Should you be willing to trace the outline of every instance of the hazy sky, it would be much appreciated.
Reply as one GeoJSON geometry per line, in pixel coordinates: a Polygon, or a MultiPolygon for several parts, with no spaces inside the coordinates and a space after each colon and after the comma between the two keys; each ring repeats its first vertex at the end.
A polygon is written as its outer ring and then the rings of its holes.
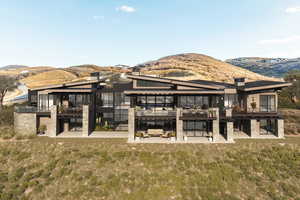
{"type": "Polygon", "coordinates": [[[206,54],[222,60],[230,58],[245,56],[276,57],[300,57],[300,0],[126,0],[5,0],[0,0],[0,66],[12,64],[22,64],[31,66],[46,65],[63,67],[82,64],[112,65],[121,64],[133,65],[173,54],[194,52],[206,54]]]}

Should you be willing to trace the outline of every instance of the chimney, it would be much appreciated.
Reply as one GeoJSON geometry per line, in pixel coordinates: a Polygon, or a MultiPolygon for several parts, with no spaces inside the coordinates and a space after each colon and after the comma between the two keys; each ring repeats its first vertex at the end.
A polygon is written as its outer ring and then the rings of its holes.
{"type": "Polygon", "coordinates": [[[141,75],[141,69],[137,66],[135,67],[134,67],[132,71],[132,75],[141,75]]]}
{"type": "Polygon", "coordinates": [[[90,73],[90,77],[88,77],[88,80],[100,80],[100,72],[92,72],[94,73],[90,73]]]}
{"type": "Polygon", "coordinates": [[[245,87],[245,78],[236,78],[234,79],[235,85],[237,88],[241,88],[245,87]]]}

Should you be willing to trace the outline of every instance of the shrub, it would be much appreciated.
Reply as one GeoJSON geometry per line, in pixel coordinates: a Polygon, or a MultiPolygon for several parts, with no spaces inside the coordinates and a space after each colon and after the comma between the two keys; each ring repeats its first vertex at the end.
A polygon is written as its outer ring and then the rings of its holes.
{"type": "Polygon", "coordinates": [[[3,126],[5,127],[0,127],[0,138],[5,139],[5,140],[13,138],[15,135],[15,131],[14,133],[13,127],[9,126],[3,126]]]}
{"type": "Polygon", "coordinates": [[[0,126],[12,126],[14,121],[14,106],[4,106],[2,110],[0,112],[0,126]]]}

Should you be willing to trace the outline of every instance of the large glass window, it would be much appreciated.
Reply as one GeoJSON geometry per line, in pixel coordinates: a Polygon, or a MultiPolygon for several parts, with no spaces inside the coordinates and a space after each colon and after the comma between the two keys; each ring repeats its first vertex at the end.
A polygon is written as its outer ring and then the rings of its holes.
{"type": "Polygon", "coordinates": [[[237,95],[235,94],[226,94],[224,97],[224,106],[227,108],[231,108],[238,104],[238,102],[237,95]]]}
{"type": "Polygon", "coordinates": [[[276,130],[276,124],[275,120],[271,119],[273,120],[269,119],[271,120],[260,120],[260,134],[263,135],[274,135],[276,130]]]}
{"type": "Polygon", "coordinates": [[[126,109],[116,109],[114,115],[115,121],[118,122],[124,122],[128,120],[128,110],[126,109]]]}
{"type": "Polygon", "coordinates": [[[47,94],[40,94],[39,97],[39,109],[42,110],[47,110],[49,109],[49,105],[48,96],[47,94]]]}
{"type": "Polygon", "coordinates": [[[113,93],[102,93],[101,97],[102,99],[103,107],[113,107],[113,93]]]}
{"type": "Polygon", "coordinates": [[[180,96],[179,100],[180,102],[180,106],[183,107],[192,108],[190,107],[195,107],[195,106],[203,108],[204,107],[208,108],[209,106],[209,97],[207,96],[180,96]]]}
{"type": "Polygon", "coordinates": [[[158,108],[165,108],[169,107],[169,108],[174,106],[174,100],[173,96],[138,96],[137,99],[137,106],[140,106],[147,109],[158,108]]]}
{"type": "Polygon", "coordinates": [[[204,137],[208,136],[210,131],[211,131],[212,127],[212,126],[211,122],[201,121],[184,121],[183,124],[183,129],[185,134],[190,137],[204,137]]]}
{"type": "Polygon", "coordinates": [[[260,111],[263,112],[274,112],[276,111],[275,96],[276,95],[261,95],[260,98],[260,111]]]}
{"type": "Polygon", "coordinates": [[[70,94],[69,97],[69,106],[72,107],[81,107],[83,105],[89,105],[90,103],[90,95],[88,94],[70,94]]]}

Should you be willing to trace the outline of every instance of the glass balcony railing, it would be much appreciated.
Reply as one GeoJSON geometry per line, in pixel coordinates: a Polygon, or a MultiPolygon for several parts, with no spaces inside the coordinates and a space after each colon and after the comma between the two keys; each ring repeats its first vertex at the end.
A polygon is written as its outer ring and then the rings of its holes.
{"type": "Polygon", "coordinates": [[[136,116],[140,117],[147,116],[176,116],[176,111],[174,110],[137,110],[136,112],[136,116]]]}
{"type": "Polygon", "coordinates": [[[206,119],[213,118],[217,118],[217,111],[213,109],[184,109],[181,113],[181,117],[196,118],[208,118],[206,119]]]}

